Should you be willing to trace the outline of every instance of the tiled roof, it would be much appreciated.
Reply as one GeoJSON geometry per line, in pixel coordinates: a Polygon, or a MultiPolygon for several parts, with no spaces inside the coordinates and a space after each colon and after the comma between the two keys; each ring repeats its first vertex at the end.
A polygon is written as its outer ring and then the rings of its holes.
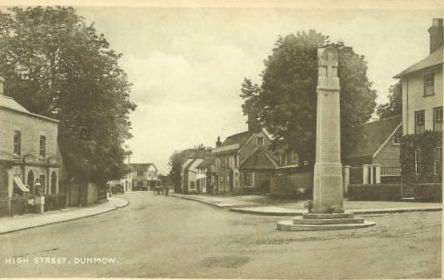
{"type": "Polygon", "coordinates": [[[417,71],[434,66],[436,66],[443,63],[443,46],[442,46],[436,50],[431,54],[413,65],[409,67],[400,73],[394,76],[394,78],[401,78],[410,74],[417,71]]]}
{"type": "Polygon", "coordinates": [[[207,157],[196,167],[199,168],[207,168],[214,164],[215,160],[215,158],[213,157],[207,157]]]}
{"type": "Polygon", "coordinates": [[[273,158],[268,152],[263,149],[258,149],[250,155],[241,165],[241,169],[252,169],[269,170],[273,170],[277,168],[278,166],[277,164],[273,158]]]}
{"type": "Polygon", "coordinates": [[[189,158],[185,160],[182,165],[182,171],[186,170],[195,160],[196,159],[190,158],[189,158]]]}
{"type": "Polygon", "coordinates": [[[11,97],[0,94],[0,107],[28,115],[41,119],[53,122],[59,122],[58,120],[41,115],[36,114],[32,113],[25,108],[11,97]]]}
{"type": "Polygon", "coordinates": [[[0,95],[0,107],[2,107],[17,111],[24,113],[30,113],[29,111],[17,102],[11,97],[9,97],[4,95],[0,95]]]}
{"type": "Polygon", "coordinates": [[[347,158],[368,156],[372,156],[384,143],[387,139],[395,130],[402,122],[402,116],[401,115],[367,123],[361,126],[361,131],[362,139],[357,143],[346,157],[347,158]]]}
{"type": "Polygon", "coordinates": [[[157,170],[156,166],[152,163],[131,163],[130,166],[132,169],[133,170],[146,170],[152,165],[157,170]]]}
{"type": "Polygon", "coordinates": [[[241,147],[248,139],[249,139],[251,135],[249,131],[245,131],[237,134],[232,135],[226,138],[222,145],[223,146],[225,146],[235,144],[240,144],[241,147]]]}

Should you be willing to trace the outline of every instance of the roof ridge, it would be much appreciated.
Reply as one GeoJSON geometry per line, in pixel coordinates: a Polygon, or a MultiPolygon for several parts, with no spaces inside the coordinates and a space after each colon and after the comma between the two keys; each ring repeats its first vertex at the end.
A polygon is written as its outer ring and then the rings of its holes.
{"type": "Polygon", "coordinates": [[[384,118],[378,118],[380,119],[370,121],[366,123],[362,124],[363,125],[369,124],[381,121],[389,120],[397,118],[402,118],[402,114],[398,114],[398,115],[386,117],[384,118]]]}

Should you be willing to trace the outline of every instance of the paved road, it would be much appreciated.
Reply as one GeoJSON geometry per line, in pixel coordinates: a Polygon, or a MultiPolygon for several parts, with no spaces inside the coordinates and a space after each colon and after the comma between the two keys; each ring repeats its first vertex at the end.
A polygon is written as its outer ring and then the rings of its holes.
{"type": "Polygon", "coordinates": [[[266,217],[235,213],[191,201],[170,197],[156,196],[149,192],[136,192],[122,196],[131,202],[127,208],[88,218],[4,235],[0,235],[0,277],[73,277],[180,277],[203,278],[415,278],[440,277],[441,241],[441,212],[404,213],[367,217],[378,224],[374,227],[360,230],[315,232],[281,232],[275,230],[275,223],[281,217],[266,217]],[[29,263],[13,264],[22,261],[29,263]]]}

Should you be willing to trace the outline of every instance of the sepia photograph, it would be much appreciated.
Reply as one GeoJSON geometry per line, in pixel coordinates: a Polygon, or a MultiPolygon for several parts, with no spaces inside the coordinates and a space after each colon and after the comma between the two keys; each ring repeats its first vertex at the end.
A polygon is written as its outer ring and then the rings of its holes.
{"type": "Polygon", "coordinates": [[[0,4],[0,278],[158,278],[233,279],[442,279],[443,36],[444,5],[436,1],[317,1],[205,1],[194,0],[162,2],[158,1],[35,1],[15,2],[6,0],[0,4]]]}

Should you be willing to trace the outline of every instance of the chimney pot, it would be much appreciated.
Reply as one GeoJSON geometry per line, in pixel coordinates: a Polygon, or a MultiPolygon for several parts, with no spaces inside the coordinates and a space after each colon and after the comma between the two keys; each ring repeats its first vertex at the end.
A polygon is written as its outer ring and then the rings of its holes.
{"type": "Polygon", "coordinates": [[[433,26],[443,26],[443,19],[441,18],[434,18],[433,21],[433,26]]]}

